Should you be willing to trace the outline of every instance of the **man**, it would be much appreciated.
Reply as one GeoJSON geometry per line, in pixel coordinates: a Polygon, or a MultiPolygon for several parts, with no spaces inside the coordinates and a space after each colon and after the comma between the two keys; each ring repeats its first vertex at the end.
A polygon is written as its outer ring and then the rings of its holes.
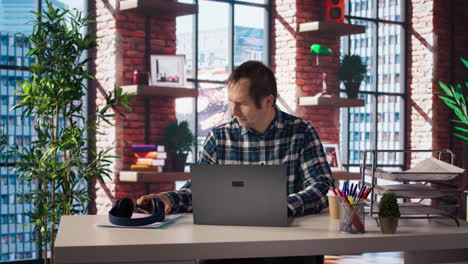
{"type": "MultiPolygon", "coordinates": [[[[326,194],[333,184],[333,180],[321,142],[315,130],[308,122],[279,110],[276,106],[277,89],[275,77],[272,71],[260,62],[254,61],[248,61],[236,68],[228,79],[228,97],[233,117],[231,121],[214,128],[207,137],[203,147],[200,152],[200,164],[283,164],[287,166],[288,176],[288,215],[299,216],[309,213],[317,213],[328,206],[326,194]]],[[[189,181],[179,190],[156,194],[146,195],[137,200],[137,204],[144,204],[154,197],[158,197],[162,199],[165,205],[166,214],[192,211],[191,200],[191,182],[189,181]]],[[[300,257],[298,258],[279,258],[286,263],[315,263],[315,257],[300,257]]],[[[277,263],[278,259],[267,258],[265,263],[277,263]]],[[[238,259],[228,263],[241,263],[238,259]]],[[[254,261],[264,261],[258,259],[254,261]]]]}

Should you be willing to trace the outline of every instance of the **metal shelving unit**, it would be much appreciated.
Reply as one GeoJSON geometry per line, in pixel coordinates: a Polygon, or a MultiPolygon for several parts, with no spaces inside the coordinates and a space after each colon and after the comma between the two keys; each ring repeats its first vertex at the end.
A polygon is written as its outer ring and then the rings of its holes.
{"type": "Polygon", "coordinates": [[[369,215],[377,220],[378,216],[378,211],[377,196],[387,192],[391,192],[405,202],[399,203],[400,208],[401,218],[448,218],[452,219],[459,225],[458,219],[453,214],[450,210],[454,210],[460,205],[461,201],[462,190],[457,185],[453,183],[459,175],[463,174],[464,170],[453,165],[454,159],[454,154],[448,149],[440,150],[366,150],[364,154],[364,160],[361,166],[361,181],[366,185],[372,188],[372,193],[367,201],[369,208],[369,215]],[[421,152],[429,152],[438,154],[438,159],[432,157],[419,163],[412,168],[403,172],[389,172],[378,168],[377,163],[377,154],[380,152],[404,152],[408,153],[421,152]],[[381,179],[399,182],[395,184],[382,185],[378,183],[377,179],[381,179]],[[442,205],[444,199],[448,199],[457,200],[456,204],[442,205]],[[444,153],[450,156],[450,163],[442,162],[441,158],[444,153]],[[371,155],[371,160],[372,164],[366,164],[368,155],[371,155]],[[431,199],[430,205],[422,202],[427,199],[431,199]],[[366,182],[366,176],[370,176],[370,182],[366,182]],[[432,204],[432,200],[439,201],[432,204]]]}

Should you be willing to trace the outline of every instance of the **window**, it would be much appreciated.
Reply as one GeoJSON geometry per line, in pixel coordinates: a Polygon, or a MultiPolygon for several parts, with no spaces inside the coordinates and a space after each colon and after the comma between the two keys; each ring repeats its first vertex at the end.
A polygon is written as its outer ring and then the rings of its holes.
{"type": "MultiPolygon", "coordinates": [[[[227,79],[233,68],[248,60],[258,60],[268,64],[268,32],[270,16],[267,0],[253,0],[249,1],[227,0],[222,1],[198,0],[199,11],[197,15],[178,17],[176,23],[177,54],[185,54],[187,63],[187,74],[191,87],[198,89],[199,94],[197,99],[183,98],[176,100],[176,116],[178,120],[187,120],[195,133],[198,143],[193,153],[197,154],[211,128],[230,119],[227,97],[227,88],[224,83],[227,79]]],[[[188,160],[196,161],[196,157],[192,155],[188,160]]]]}
{"type": "MultiPolygon", "coordinates": [[[[46,6],[44,0],[18,0],[16,1],[0,1],[0,130],[6,137],[9,144],[17,143],[21,145],[29,144],[34,136],[31,125],[32,121],[29,117],[21,118],[21,111],[10,111],[9,109],[18,102],[19,98],[14,95],[14,90],[19,89],[18,81],[29,80],[32,76],[27,68],[34,59],[25,57],[31,46],[29,41],[19,33],[27,35],[31,33],[33,24],[27,22],[35,20],[35,16],[31,11],[41,12],[39,2],[42,1],[42,6],[46,6]]],[[[27,186],[21,181],[17,180],[18,176],[6,156],[0,154],[0,187],[1,191],[0,234],[2,239],[0,247],[2,261],[30,260],[39,258],[38,249],[33,238],[34,238],[33,226],[23,226],[30,221],[23,213],[29,210],[33,204],[19,201],[17,193],[26,193],[32,191],[33,186],[27,186]]],[[[86,0],[50,0],[55,6],[65,8],[76,8],[86,14],[84,8],[86,0]]]]}
{"type": "MultiPolygon", "coordinates": [[[[343,164],[353,171],[359,171],[359,165],[363,163],[363,151],[367,149],[403,149],[404,143],[399,137],[404,134],[403,120],[405,119],[404,114],[405,77],[404,72],[405,64],[403,50],[405,32],[404,28],[405,22],[400,20],[404,11],[405,1],[395,1],[373,0],[366,1],[365,10],[357,10],[359,0],[347,0],[351,10],[347,15],[347,19],[352,23],[366,26],[366,33],[342,37],[341,41],[342,54],[359,54],[367,65],[368,73],[361,87],[359,97],[365,100],[365,107],[340,109],[340,143],[343,155],[343,164]],[[367,45],[356,45],[358,39],[361,43],[365,38],[367,45]],[[365,134],[364,138],[360,136],[357,142],[356,134],[365,134]],[[361,118],[354,118],[357,114],[361,118]]],[[[401,167],[405,164],[401,153],[379,153],[377,164],[392,167],[401,167]]]]}

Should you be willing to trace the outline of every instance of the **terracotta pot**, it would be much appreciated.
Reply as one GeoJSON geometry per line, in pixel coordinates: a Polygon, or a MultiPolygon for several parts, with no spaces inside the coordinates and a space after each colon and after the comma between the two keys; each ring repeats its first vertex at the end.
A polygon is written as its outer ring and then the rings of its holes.
{"type": "Polygon", "coordinates": [[[379,217],[379,223],[381,231],[384,234],[394,234],[396,231],[398,224],[399,218],[397,217],[379,217]]]}

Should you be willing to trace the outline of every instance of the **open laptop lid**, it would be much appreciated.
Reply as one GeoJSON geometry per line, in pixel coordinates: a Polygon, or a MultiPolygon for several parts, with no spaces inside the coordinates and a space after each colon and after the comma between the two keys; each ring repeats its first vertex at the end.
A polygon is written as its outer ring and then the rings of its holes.
{"type": "Polygon", "coordinates": [[[227,225],[270,226],[288,226],[287,205],[287,181],[286,166],[282,165],[224,165],[202,164],[195,164],[191,166],[192,196],[193,214],[194,224],[227,225]]]}

